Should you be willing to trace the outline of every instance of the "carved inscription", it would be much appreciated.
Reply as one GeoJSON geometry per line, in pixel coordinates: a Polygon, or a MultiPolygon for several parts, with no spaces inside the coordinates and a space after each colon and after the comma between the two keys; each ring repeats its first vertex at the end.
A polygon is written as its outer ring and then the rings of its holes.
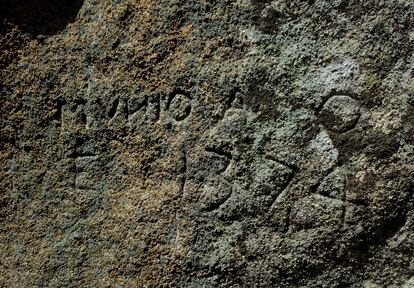
{"type": "Polygon", "coordinates": [[[203,187],[202,208],[207,211],[212,211],[217,209],[227,201],[231,197],[233,189],[231,183],[221,175],[216,176],[218,177],[212,177],[208,179],[203,187]]]}
{"type": "Polygon", "coordinates": [[[83,130],[87,129],[88,125],[88,120],[86,108],[86,101],[80,100],[70,104],[66,103],[59,108],[61,109],[59,117],[60,117],[61,121],[62,132],[71,132],[83,130]]]}
{"type": "Polygon", "coordinates": [[[289,217],[290,229],[294,231],[310,229],[325,226],[333,225],[344,229],[350,226],[358,224],[362,219],[366,206],[355,200],[347,189],[347,182],[346,175],[342,174],[340,170],[335,170],[324,178],[314,193],[302,199],[300,199],[294,204],[289,217]]]}
{"type": "Polygon", "coordinates": [[[136,131],[145,124],[149,125],[172,119],[178,123],[187,119],[190,115],[192,111],[192,100],[189,94],[180,90],[167,95],[153,95],[143,94],[130,97],[117,97],[113,99],[107,105],[106,111],[104,115],[98,115],[96,114],[99,109],[94,109],[94,105],[85,100],[78,100],[73,103],[59,103],[55,118],[61,121],[62,132],[72,132],[91,129],[98,121],[100,126],[104,123],[109,129],[116,130],[121,130],[126,127],[132,131],[136,131]]]}
{"type": "Polygon", "coordinates": [[[297,201],[292,208],[290,218],[290,227],[288,227],[294,231],[315,228],[320,226],[333,225],[337,226],[341,224],[343,220],[343,202],[340,200],[330,198],[317,194],[313,194],[297,201]]]}
{"type": "Polygon", "coordinates": [[[111,103],[107,112],[107,122],[108,128],[112,129],[113,130],[122,130],[125,126],[127,123],[127,119],[126,115],[127,109],[127,102],[123,99],[115,98],[112,103],[111,103]]]}
{"type": "Polygon", "coordinates": [[[177,121],[182,121],[188,117],[190,115],[191,111],[191,100],[189,96],[182,93],[173,93],[173,94],[169,96],[168,102],[167,105],[167,109],[171,114],[173,118],[177,121]]]}
{"type": "Polygon", "coordinates": [[[232,154],[219,147],[205,146],[205,151],[209,157],[214,163],[208,165],[214,166],[214,171],[215,173],[208,178],[203,187],[202,208],[207,211],[212,211],[217,209],[227,201],[231,197],[233,189],[230,181],[228,181],[224,175],[226,171],[229,167],[232,159],[232,154]]]}
{"type": "Polygon", "coordinates": [[[95,179],[97,176],[99,168],[98,165],[98,156],[80,156],[74,159],[75,163],[76,174],[75,185],[76,189],[83,190],[92,190],[97,189],[95,185],[96,181],[95,179]]]}
{"type": "Polygon", "coordinates": [[[75,153],[67,157],[70,159],[70,160],[74,168],[74,182],[72,187],[77,190],[96,190],[96,184],[100,181],[98,181],[101,177],[101,171],[99,159],[99,156],[91,154],[81,154],[75,153]]]}
{"type": "Polygon", "coordinates": [[[297,169],[293,165],[289,165],[282,161],[275,158],[267,154],[264,161],[258,164],[255,180],[255,182],[259,188],[264,191],[270,191],[269,195],[272,194],[272,205],[279,195],[284,192],[292,181],[295,175],[297,169]]]}
{"type": "Polygon", "coordinates": [[[188,175],[188,162],[187,155],[186,151],[183,151],[182,154],[182,173],[180,187],[180,192],[183,193],[184,193],[188,175]]]}
{"type": "Polygon", "coordinates": [[[128,124],[131,129],[134,130],[138,129],[145,121],[146,120],[148,104],[148,96],[145,95],[141,97],[134,97],[129,100],[127,105],[128,109],[128,124]]]}
{"type": "Polygon", "coordinates": [[[342,133],[350,130],[355,127],[361,115],[360,110],[360,103],[352,97],[344,95],[336,95],[329,98],[324,104],[319,114],[321,120],[324,126],[328,129],[332,131],[342,133]]]}

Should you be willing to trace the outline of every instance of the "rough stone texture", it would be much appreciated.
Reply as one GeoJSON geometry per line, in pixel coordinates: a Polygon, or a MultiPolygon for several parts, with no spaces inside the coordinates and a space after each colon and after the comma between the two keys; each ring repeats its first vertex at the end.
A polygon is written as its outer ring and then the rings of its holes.
{"type": "Polygon", "coordinates": [[[210,1],[146,0],[24,1],[0,0],[0,189],[1,193],[0,286],[9,287],[414,287],[414,2],[410,0],[218,0],[210,1]]]}

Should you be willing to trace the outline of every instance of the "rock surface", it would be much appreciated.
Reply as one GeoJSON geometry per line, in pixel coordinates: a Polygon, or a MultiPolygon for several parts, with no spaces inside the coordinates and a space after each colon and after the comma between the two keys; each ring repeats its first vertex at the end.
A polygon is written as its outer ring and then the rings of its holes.
{"type": "Polygon", "coordinates": [[[0,287],[373,287],[414,287],[414,2],[410,0],[273,0],[180,1],[176,0],[118,0],[50,1],[22,1],[0,0],[0,205],[1,209],[0,260],[0,287]]]}

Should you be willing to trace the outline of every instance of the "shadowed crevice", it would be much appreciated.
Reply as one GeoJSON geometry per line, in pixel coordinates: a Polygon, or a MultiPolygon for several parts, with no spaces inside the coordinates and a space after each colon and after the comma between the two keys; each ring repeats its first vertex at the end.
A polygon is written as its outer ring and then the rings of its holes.
{"type": "Polygon", "coordinates": [[[83,4],[84,0],[62,0],[58,1],[54,0],[0,0],[0,20],[2,24],[5,20],[18,26],[23,30],[28,33],[35,36],[40,35],[53,35],[65,28],[68,23],[74,22],[79,11],[83,4]]]}

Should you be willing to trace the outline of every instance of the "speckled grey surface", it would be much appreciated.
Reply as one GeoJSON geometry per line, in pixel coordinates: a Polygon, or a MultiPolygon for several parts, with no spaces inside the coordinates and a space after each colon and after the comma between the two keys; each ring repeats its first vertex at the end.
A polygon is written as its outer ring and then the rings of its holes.
{"type": "Polygon", "coordinates": [[[51,2],[0,0],[0,87],[1,91],[0,168],[1,213],[0,254],[0,287],[304,287],[414,287],[414,2],[410,0],[363,1],[359,0],[274,0],[177,1],[173,0],[88,0],[56,5],[51,2]]]}

